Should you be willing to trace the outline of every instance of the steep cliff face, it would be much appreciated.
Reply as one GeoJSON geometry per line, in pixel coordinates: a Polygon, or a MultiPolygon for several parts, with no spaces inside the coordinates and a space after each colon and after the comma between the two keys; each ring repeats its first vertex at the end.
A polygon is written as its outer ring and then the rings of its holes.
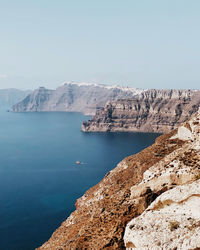
{"type": "Polygon", "coordinates": [[[180,90],[149,90],[142,93],[138,96],[131,99],[123,100],[123,99],[107,103],[103,109],[97,111],[96,115],[90,120],[82,124],[82,131],[87,132],[95,132],[118,131],[141,132],[168,132],[172,130],[182,122],[188,120],[191,115],[197,111],[200,104],[200,91],[180,90]]]}
{"type": "Polygon", "coordinates": [[[99,107],[104,107],[107,101],[112,100],[116,100],[119,98],[131,98],[141,92],[143,91],[138,89],[132,88],[128,88],[116,86],[110,86],[98,84],[78,83],[67,83],[60,87],[55,90],[51,90],[43,88],[40,88],[36,90],[22,101],[13,106],[12,111],[16,112],[53,111],[67,111],[82,112],[91,115],[95,114],[96,108],[99,107]]]}
{"type": "Polygon", "coordinates": [[[188,122],[179,127],[177,133],[169,139],[177,139],[187,142],[181,147],[165,157],[165,161],[159,162],[144,172],[142,181],[138,184],[130,188],[132,200],[142,196],[148,188],[155,193],[159,192],[164,187],[169,190],[162,194],[138,217],[130,221],[126,227],[124,239],[127,249],[137,248],[138,249],[200,249],[200,109],[198,113],[188,122]]]}
{"type": "Polygon", "coordinates": [[[27,95],[31,93],[31,91],[26,91],[15,89],[0,89],[0,109],[7,109],[11,108],[14,104],[24,99],[27,95]]]}
{"type": "Polygon", "coordinates": [[[136,247],[136,249],[196,249],[200,246],[199,237],[200,239],[199,213],[196,209],[198,208],[200,200],[200,191],[199,187],[200,171],[200,111],[188,121],[182,124],[176,129],[168,134],[158,137],[154,144],[137,154],[126,158],[118,164],[116,168],[109,172],[100,183],[87,191],[84,196],[77,200],[76,209],[64,223],[57,229],[49,240],[39,249],[125,249],[123,248],[132,249],[136,247]]]}
{"type": "MultiPolygon", "coordinates": [[[[55,91],[56,90],[49,90],[45,88],[41,87],[40,88],[34,91],[23,99],[22,101],[16,104],[12,107],[12,111],[17,112],[36,111],[45,111],[46,107],[46,105],[52,97],[55,91]]],[[[50,109],[51,108],[51,104],[47,107],[50,109]]]]}

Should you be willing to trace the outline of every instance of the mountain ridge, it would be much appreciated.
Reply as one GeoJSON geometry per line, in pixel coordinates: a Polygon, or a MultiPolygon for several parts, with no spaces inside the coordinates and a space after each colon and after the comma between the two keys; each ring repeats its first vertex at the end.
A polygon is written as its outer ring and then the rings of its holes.
{"type": "Polygon", "coordinates": [[[90,115],[95,114],[97,108],[104,107],[107,101],[112,100],[116,100],[119,98],[130,98],[144,91],[143,90],[134,88],[116,86],[112,86],[100,84],[86,83],[80,83],[68,82],[54,90],[47,89],[43,87],[38,88],[26,98],[22,101],[16,104],[12,108],[12,112],[31,112],[54,111],[77,112],[81,112],[85,114],[90,115]]]}

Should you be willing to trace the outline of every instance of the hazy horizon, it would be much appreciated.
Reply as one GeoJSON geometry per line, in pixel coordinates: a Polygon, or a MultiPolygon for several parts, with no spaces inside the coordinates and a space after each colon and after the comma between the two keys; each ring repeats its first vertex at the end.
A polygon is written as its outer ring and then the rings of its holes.
{"type": "Polygon", "coordinates": [[[0,89],[10,88],[25,89],[34,89],[40,86],[54,89],[66,81],[85,82],[93,82],[114,85],[120,85],[138,88],[175,89],[199,89],[200,75],[199,69],[200,65],[200,52],[199,48],[200,40],[199,28],[200,24],[200,1],[174,0],[164,1],[154,0],[150,1],[146,0],[138,1],[134,0],[120,1],[116,0],[104,1],[81,0],[73,1],[41,1],[37,0],[28,2],[24,0],[4,2],[0,0],[2,12],[0,18],[1,23],[0,70],[0,89]]]}
{"type": "MultiPolygon", "coordinates": [[[[54,90],[64,85],[66,82],[62,83],[57,85],[58,86],[52,87],[48,87],[44,85],[39,85],[34,88],[25,88],[21,87],[23,88],[11,87],[4,87],[6,88],[0,87],[0,90],[9,90],[13,89],[25,91],[33,91],[41,87],[43,87],[47,89],[51,89],[54,90]]],[[[112,86],[126,87],[133,88],[137,88],[137,87],[132,86],[127,84],[125,85],[121,84],[120,86],[120,84],[104,83],[91,82],[87,82],[87,83],[92,84],[96,84],[112,86]]],[[[187,87],[189,88],[164,88],[160,87],[160,88],[159,87],[155,88],[151,87],[153,88],[147,88],[146,89],[161,89],[165,90],[168,89],[172,89],[185,90],[183,89],[192,90],[199,90],[199,88],[193,88],[187,87]]],[[[83,82],[76,82],[78,84],[83,82]]],[[[145,89],[145,88],[138,88],[139,89],[145,89]]]]}

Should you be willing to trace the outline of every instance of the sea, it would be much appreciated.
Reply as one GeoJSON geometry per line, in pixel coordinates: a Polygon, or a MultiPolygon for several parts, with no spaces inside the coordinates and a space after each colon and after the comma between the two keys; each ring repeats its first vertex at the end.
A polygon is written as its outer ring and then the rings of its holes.
{"type": "Polygon", "coordinates": [[[153,143],[159,134],[145,133],[85,133],[81,132],[81,123],[90,118],[80,113],[50,112],[16,113],[0,111],[0,250],[32,250],[38,247],[50,238],[52,234],[70,214],[75,208],[76,199],[82,196],[86,190],[96,184],[125,157],[136,153],[140,151],[153,143]],[[75,164],[78,160],[82,164],[75,164]]]}

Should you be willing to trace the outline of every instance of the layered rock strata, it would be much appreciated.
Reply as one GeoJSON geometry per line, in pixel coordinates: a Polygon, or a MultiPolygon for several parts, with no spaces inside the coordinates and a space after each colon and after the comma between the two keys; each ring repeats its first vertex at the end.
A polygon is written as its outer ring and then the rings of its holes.
{"type": "Polygon", "coordinates": [[[193,113],[197,112],[198,108],[200,105],[200,91],[182,90],[149,90],[142,93],[138,96],[130,99],[121,99],[116,101],[108,102],[103,109],[97,110],[96,115],[86,122],[83,122],[82,127],[82,131],[87,132],[136,132],[170,132],[181,123],[189,119],[193,113]]]}
{"type": "Polygon", "coordinates": [[[13,106],[12,111],[15,112],[32,112],[53,111],[76,112],[81,112],[85,114],[91,115],[95,114],[97,108],[104,107],[107,101],[112,101],[116,100],[120,98],[131,98],[136,95],[144,91],[134,88],[123,87],[117,86],[110,86],[101,84],[75,83],[71,82],[69,83],[65,83],[63,86],[59,87],[55,90],[51,90],[41,87],[32,93],[20,102],[13,106]]]}
{"type": "Polygon", "coordinates": [[[198,211],[200,196],[199,182],[200,176],[200,111],[188,121],[182,124],[176,129],[168,134],[158,137],[153,145],[149,147],[137,154],[126,158],[118,164],[116,168],[109,172],[100,183],[87,191],[84,196],[77,200],[76,209],[64,223],[54,232],[52,236],[40,249],[110,249],[196,249],[200,248],[199,236],[200,231],[199,216],[199,209],[198,211]]]}

